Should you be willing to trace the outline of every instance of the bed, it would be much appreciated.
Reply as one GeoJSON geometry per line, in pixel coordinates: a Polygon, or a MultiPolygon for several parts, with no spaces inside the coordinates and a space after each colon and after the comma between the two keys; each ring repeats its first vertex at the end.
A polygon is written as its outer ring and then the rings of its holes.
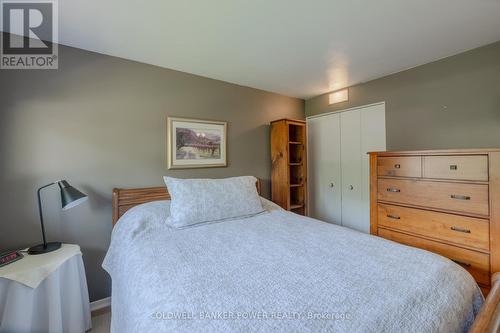
{"type": "Polygon", "coordinates": [[[497,307],[500,290],[499,284],[494,284],[486,303],[474,279],[464,269],[447,259],[431,253],[285,211],[262,198],[266,212],[255,216],[177,230],[166,226],[164,222],[169,213],[169,194],[165,187],[132,189],[115,189],[113,193],[113,229],[111,245],[102,265],[112,278],[112,332],[459,332],[496,330],[497,307]]]}

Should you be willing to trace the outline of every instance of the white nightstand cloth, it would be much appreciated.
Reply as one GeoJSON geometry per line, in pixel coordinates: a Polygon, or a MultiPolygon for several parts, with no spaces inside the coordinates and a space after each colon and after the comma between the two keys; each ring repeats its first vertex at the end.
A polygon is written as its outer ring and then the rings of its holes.
{"type": "Polygon", "coordinates": [[[10,279],[0,278],[0,333],[83,333],[91,328],[91,318],[89,304],[89,298],[84,267],[81,255],[74,255],[50,274],[34,289],[10,279]]]}
{"type": "Polygon", "coordinates": [[[4,267],[0,268],[0,278],[9,279],[23,284],[29,287],[34,288],[38,287],[39,284],[53,272],[63,263],[70,258],[76,255],[81,255],[80,247],[78,245],[68,244],[62,244],[61,248],[55,251],[44,254],[34,255],[30,255],[23,253],[25,256],[20,260],[4,267]]]}

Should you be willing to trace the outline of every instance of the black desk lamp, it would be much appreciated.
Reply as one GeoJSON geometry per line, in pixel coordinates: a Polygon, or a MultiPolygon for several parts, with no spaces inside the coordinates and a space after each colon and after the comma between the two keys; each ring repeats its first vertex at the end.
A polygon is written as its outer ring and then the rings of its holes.
{"type": "Polygon", "coordinates": [[[87,199],[87,196],[73,187],[65,180],[61,180],[46,185],[41,187],[37,191],[39,212],[42,232],[43,239],[43,243],[32,247],[28,249],[28,253],[32,255],[41,254],[51,252],[60,248],[61,246],[61,242],[53,242],[47,243],[46,238],[44,226],[42,208],[41,197],[40,193],[42,189],[46,188],[53,185],[58,184],[60,188],[61,194],[62,210],[66,210],[78,205],[87,199]]]}

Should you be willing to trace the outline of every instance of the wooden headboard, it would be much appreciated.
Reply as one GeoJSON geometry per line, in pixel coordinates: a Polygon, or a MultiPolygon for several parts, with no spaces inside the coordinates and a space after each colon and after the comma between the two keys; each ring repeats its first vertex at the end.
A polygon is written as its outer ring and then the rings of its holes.
{"type": "MultiPolygon", "coordinates": [[[[112,206],[112,222],[114,226],[122,215],[131,208],[138,205],[153,201],[164,200],[170,200],[170,195],[165,187],[151,187],[149,188],[121,189],[117,188],[113,189],[112,206]]],[[[258,194],[261,195],[261,182],[258,178],[256,184],[258,194]]]]}

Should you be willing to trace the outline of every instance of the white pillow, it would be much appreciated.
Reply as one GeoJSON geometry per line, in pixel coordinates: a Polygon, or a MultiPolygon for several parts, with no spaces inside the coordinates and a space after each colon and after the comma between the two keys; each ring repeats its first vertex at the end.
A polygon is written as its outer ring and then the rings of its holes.
{"type": "Polygon", "coordinates": [[[261,203],[264,210],[269,212],[276,211],[284,211],[284,209],[275,203],[265,198],[261,197],[260,196],[261,203]]]}
{"type": "Polygon", "coordinates": [[[210,222],[236,218],[247,217],[258,214],[264,211],[256,187],[257,178],[250,176],[245,176],[222,179],[179,179],[168,177],[164,177],[167,188],[171,198],[170,216],[167,220],[167,224],[177,228],[183,227],[204,222],[210,222]]]}

